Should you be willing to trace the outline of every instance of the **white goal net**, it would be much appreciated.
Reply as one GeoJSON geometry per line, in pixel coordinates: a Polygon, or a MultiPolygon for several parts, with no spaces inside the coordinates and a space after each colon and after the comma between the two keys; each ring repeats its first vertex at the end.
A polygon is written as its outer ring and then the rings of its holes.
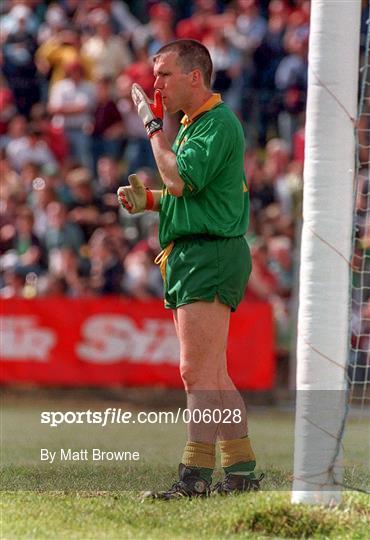
{"type": "Polygon", "coordinates": [[[350,387],[350,401],[352,405],[359,407],[364,414],[370,402],[370,248],[370,117],[370,27],[368,19],[366,37],[361,45],[360,74],[360,93],[356,131],[356,172],[354,190],[354,221],[352,259],[352,305],[350,354],[348,370],[348,376],[350,387]]]}

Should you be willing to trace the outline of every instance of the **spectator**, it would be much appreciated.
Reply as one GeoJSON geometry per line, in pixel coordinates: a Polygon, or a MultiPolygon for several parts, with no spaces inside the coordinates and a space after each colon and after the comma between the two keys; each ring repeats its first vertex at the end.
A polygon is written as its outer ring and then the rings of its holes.
{"type": "Polygon", "coordinates": [[[38,30],[37,39],[39,45],[43,44],[50,39],[56,36],[65,29],[66,29],[68,25],[68,21],[64,11],[60,5],[56,4],[50,4],[47,9],[45,15],[45,20],[40,26],[38,30]]]}
{"type": "Polygon", "coordinates": [[[240,52],[231,45],[227,40],[222,29],[216,29],[203,41],[210,53],[213,64],[213,91],[222,93],[223,99],[235,112],[239,112],[239,105],[240,77],[242,70],[242,60],[240,52]]]}
{"type": "Polygon", "coordinates": [[[7,14],[4,15],[0,23],[0,36],[1,42],[7,39],[10,34],[18,32],[20,29],[24,28],[28,34],[33,36],[36,34],[39,22],[28,6],[18,3],[13,0],[12,3],[13,5],[7,14]]]}
{"type": "Polygon", "coordinates": [[[292,247],[290,239],[285,236],[275,236],[268,241],[268,252],[270,261],[269,268],[276,277],[279,289],[279,294],[284,297],[289,298],[293,283],[292,252],[292,247]]]}
{"type": "Polygon", "coordinates": [[[14,97],[12,92],[9,88],[5,86],[4,82],[1,82],[0,91],[0,140],[7,132],[9,127],[9,123],[16,113],[16,108],[14,102],[14,97]]]}
{"type": "Polygon", "coordinates": [[[17,114],[9,120],[9,122],[6,133],[0,135],[0,149],[7,149],[8,144],[14,141],[18,141],[24,138],[26,138],[27,134],[27,122],[25,117],[17,114]]]}
{"type": "Polygon", "coordinates": [[[240,98],[238,108],[244,121],[246,122],[246,132],[248,143],[255,145],[258,138],[258,129],[254,128],[258,125],[258,101],[256,93],[254,90],[256,73],[254,61],[254,54],[256,50],[261,44],[267,30],[267,25],[265,20],[260,14],[256,0],[238,0],[237,5],[236,21],[229,24],[225,27],[225,34],[227,39],[231,45],[241,52],[243,60],[243,66],[242,79],[239,92],[240,98]]]}
{"type": "Polygon", "coordinates": [[[36,52],[35,59],[39,73],[44,77],[44,87],[43,92],[46,96],[55,83],[64,79],[67,75],[66,70],[71,63],[80,63],[87,80],[91,80],[92,76],[92,67],[91,62],[81,50],[81,41],[80,36],[75,28],[67,28],[57,33],[52,34],[50,38],[40,45],[36,52]]]}
{"type": "Polygon", "coordinates": [[[16,214],[13,210],[17,207],[17,203],[10,205],[12,199],[18,202],[22,199],[26,199],[26,193],[19,176],[10,165],[9,161],[4,154],[3,151],[0,160],[0,206],[1,210],[0,215],[0,223],[2,224],[6,222],[13,223],[16,214]],[[10,211],[10,206],[13,208],[10,211]]]}
{"type": "Polygon", "coordinates": [[[252,272],[248,284],[246,294],[246,298],[249,300],[259,301],[268,300],[277,295],[279,285],[276,277],[269,268],[268,249],[266,242],[260,240],[251,245],[252,263],[252,272]]]}
{"type": "Polygon", "coordinates": [[[307,38],[309,30],[310,10],[310,0],[295,0],[288,18],[288,25],[289,29],[293,30],[297,30],[302,37],[307,38]]]}
{"type": "Polygon", "coordinates": [[[305,114],[301,113],[298,117],[298,126],[292,137],[292,156],[293,160],[299,162],[303,167],[304,159],[305,135],[305,114]]]}
{"type": "Polygon", "coordinates": [[[250,59],[253,53],[261,43],[266,33],[267,27],[266,21],[261,17],[256,0],[237,0],[237,14],[234,26],[230,20],[230,24],[225,28],[226,35],[231,44],[245,54],[246,58],[250,59]]]}
{"type": "Polygon", "coordinates": [[[116,194],[118,187],[122,185],[122,181],[119,172],[119,166],[117,160],[116,160],[109,156],[103,156],[98,160],[97,167],[96,190],[97,196],[99,199],[104,211],[106,211],[114,209],[116,214],[118,209],[117,198],[116,194]]]}
{"type": "Polygon", "coordinates": [[[276,70],[275,79],[276,87],[280,92],[280,103],[281,109],[278,120],[279,124],[279,132],[290,148],[292,136],[298,127],[298,119],[300,114],[304,111],[306,99],[307,85],[307,58],[308,36],[304,34],[301,36],[299,30],[287,32],[284,40],[285,48],[288,54],[280,62],[276,70]]]}
{"type": "MultiPolygon", "coordinates": [[[[164,2],[159,2],[151,7],[149,11],[150,20],[148,24],[144,25],[137,29],[133,37],[134,46],[136,50],[144,47],[148,47],[148,51],[150,55],[154,55],[163,45],[175,39],[175,35],[173,26],[174,22],[174,11],[168,3],[164,2]]],[[[152,93],[152,88],[150,90],[152,93]]]]}
{"type": "Polygon", "coordinates": [[[30,163],[40,166],[49,164],[52,165],[56,165],[56,161],[51,151],[43,139],[41,129],[35,124],[30,124],[25,136],[18,138],[10,142],[7,146],[6,152],[10,162],[17,172],[20,172],[24,165],[30,163]]]}
{"type": "Polygon", "coordinates": [[[74,250],[69,247],[65,246],[60,248],[55,248],[51,251],[49,267],[51,275],[58,280],[56,285],[63,283],[63,291],[66,296],[75,297],[86,295],[89,289],[88,280],[90,265],[77,256],[74,250]]]}
{"type": "Polygon", "coordinates": [[[269,17],[267,23],[267,30],[260,44],[254,52],[253,61],[255,69],[254,80],[254,87],[257,92],[257,102],[258,142],[260,146],[265,146],[267,137],[269,131],[277,132],[277,124],[276,119],[279,111],[275,85],[275,75],[277,67],[285,55],[284,44],[284,36],[286,29],[289,14],[289,10],[286,4],[283,0],[272,0],[268,6],[269,17]]]}
{"type": "Polygon", "coordinates": [[[12,12],[17,12],[16,24],[8,32],[3,47],[3,63],[2,70],[12,91],[18,111],[23,115],[28,116],[32,105],[38,101],[40,97],[39,85],[34,57],[37,45],[34,35],[30,32],[32,17],[28,12],[30,9],[25,6],[19,5],[13,7],[12,12]]]}
{"type": "Polygon", "coordinates": [[[99,158],[103,155],[107,155],[117,160],[122,146],[124,128],[122,118],[115,102],[112,97],[112,86],[110,78],[102,78],[97,82],[96,89],[96,97],[97,101],[95,110],[93,111],[91,128],[93,168],[95,174],[99,158]]]}
{"type": "Polygon", "coordinates": [[[42,250],[40,240],[33,232],[34,220],[33,211],[27,206],[23,206],[18,209],[15,225],[15,232],[12,244],[12,248],[17,256],[17,268],[23,272],[24,277],[30,272],[40,274],[42,270],[42,250]]]}
{"type": "Polygon", "coordinates": [[[45,234],[44,241],[46,248],[49,253],[54,248],[69,247],[73,249],[75,253],[79,253],[80,249],[84,242],[84,235],[79,225],[72,223],[68,220],[66,207],[59,202],[53,201],[48,204],[47,209],[48,226],[45,234]]]}
{"type": "Polygon", "coordinates": [[[2,256],[12,248],[12,244],[15,233],[15,224],[18,208],[18,199],[16,191],[5,190],[9,193],[4,193],[5,189],[2,189],[1,196],[1,205],[0,228],[0,255],[2,256]]]}
{"type": "Polygon", "coordinates": [[[43,139],[52,152],[57,161],[61,164],[66,160],[69,154],[69,148],[68,143],[63,126],[51,122],[51,118],[47,111],[47,106],[43,103],[37,103],[32,107],[30,115],[31,119],[37,126],[43,135],[43,139]]]}
{"type": "MultiPolygon", "coordinates": [[[[101,215],[100,224],[100,228],[104,233],[105,235],[109,237],[113,248],[119,260],[123,261],[132,248],[132,244],[126,236],[126,232],[120,223],[119,223],[117,214],[110,211],[101,215]]],[[[154,253],[157,254],[158,250],[154,253]]]]}
{"type": "Polygon", "coordinates": [[[249,182],[251,201],[251,209],[256,214],[276,201],[276,194],[272,178],[265,174],[265,169],[264,162],[260,161],[257,161],[253,169],[248,176],[249,182]]]}
{"type": "Polygon", "coordinates": [[[131,38],[137,30],[141,26],[139,20],[135,18],[129,7],[126,3],[119,0],[107,0],[104,6],[109,7],[112,23],[112,27],[114,27],[115,31],[121,34],[127,38],[131,38]]]}
{"type": "MultiPolygon", "coordinates": [[[[148,215],[146,220],[140,221],[141,233],[142,231],[141,239],[133,248],[130,253],[131,254],[138,252],[144,252],[146,256],[135,260],[144,262],[147,259],[152,262],[160,249],[158,238],[158,231],[159,223],[158,216],[154,214],[155,215],[148,215]]],[[[158,265],[151,264],[148,268],[145,285],[145,291],[152,296],[161,297],[163,296],[163,282],[158,265]]],[[[122,284],[127,287],[130,279],[133,279],[132,270],[134,266],[133,262],[129,260],[130,271],[126,281],[122,284]]],[[[143,181],[143,176],[141,176],[141,180],[143,181]]]]}
{"type": "Polygon", "coordinates": [[[108,14],[102,9],[96,9],[91,12],[88,18],[93,31],[93,35],[87,39],[83,45],[81,50],[84,55],[89,58],[93,66],[93,77],[96,79],[103,77],[115,78],[131,61],[131,54],[124,40],[119,36],[113,34],[108,14]]]}
{"type": "Polygon", "coordinates": [[[218,22],[221,27],[223,22],[218,16],[217,3],[215,0],[195,0],[193,3],[194,7],[194,11],[191,17],[179,21],[176,27],[176,37],[179,39],[194,39],[202,42],[212,33],[218,22]]]}
{"type": "Polygon", "coordinates": [[[77,26],[75,22],[81,3],[79,0],[64,0],[61,4],[68,21],[69,24],[71,25],[75,24],[77,26]]]}
{"type": "Polygon", "coordinates": [[[267,242],[259,241],[251,246],[252,260],[252,272],[248,284],[246,295],[246,300],[261,301],[266,301],[270,303],[273,310],[276,332],[276,349],[280,357],[285,358],[289,344],[290,332],[289,319],[289,311],[287,302],[281,295],[279,280],[275,273],[270,268],[271,261],[267,242]]]}
{"type": "Polygon", "coordinates": [[[70,188],[66,181],[66,177],[68,173],[74,167],[66,163],[63,165],[63,169],[56,166],[51,165],[47,165],[41,168],[40,175],[44,180],[46,185],[50,185],[54,189],[58,201],[63,203],[67,207],[71,207],[73,204],[73,199],[70,188]]]}
{"type": "Polygon", "coordinates": [[[51,274],[45,274],[39,278],[38,283],[38,297],[56,297],[65,296],[68,290],[67,285],[64,278],[56,276],[50,273],[51,274]]]}
{"type": "Polygon", "coordinates": [[[44,178],[37,178],[37,180],[33,182],[33,189],[29,196],[29,204],[33,211],[34,219],[34,231],[39,238],[44,238],[48,227],[47,207],[50,202],[58,200],[54,189],[50,182],[45,182],[44,178]]]}
{"type": "Polygon", "coordinates": [[[134,298],[142,300],[146,300],[153,297],[153,291],[151,283],[151,276],[153,269],[152,260],[148,252],[144,250],[134,250],[129,253],[125,259],[124,263],[125,269],[125,275],[123,283],[125,294],[134,298]]]}
{"type": "Polygon", "coordinates": [[[3,272],[2,285],[0,291],[0,297],[4,299],[16,298],[20,298],[24,297],[24,290],[25,278],[21,270],[17,268],[13,267],[3,268],[3,272]]]}
{"type": "Polygon", "coordinates": [[[148,49],[148,44],[143,44],[145,45],[135,47],[136,60],[121,73],[122,76],[126,75],[128,80],[137,82],[144,90],[148,96],[153,97],[153,88],[155,80],[153,73],[153,68],[148,49]]]}
{"type": "Polygon", "coordinates": [[[288,170],[290,152],[289,145],[284,140],[275,138],[269,141],[266,146],[266,153],[265,174],[270,181],[274,183],[275,199],[280,203],[282,211],[285,215],[291,216],[292,210],[292,196],[287,176],[288,170]]]}
{"type": "Polygon", "coordinates": [[[66,180],[71,196],[70,210],[67,216],[71,222],[79,225],[83,231],[85,240],[88,241],[98,224],[101,205],[101,201],[96,196],[94,192],[93,180],[91,172],[87,168],[81,168],[72,169],[67,175],[66,180]]]}
{"type": "Polygon", "coordinates": [[[72,159],[77,163],[88,168],[92,169],[92,162],[90,150],[90,139],[86,132],[88,126],[91,121],[91,114],[95,104],[95,86],[84,78],[84,73],[82,64],[78,61],[75,61],[66,65],[66,79],[61,80],[55,84],[51,90],[48,107],[50,112],[53,116],[53,121],[58,125],[62,125],[69,143],[72,159]]]}
{"type": "Polygon", "coordinates": [[[121,292],[121,283],[123,275],[123,267],[121,261],[118,259],[114,244],[112,242],[105,232],[98,228],[89,241],[91,268],[91,273],[90,284],[96,294],[117,294],[121,292]]]}

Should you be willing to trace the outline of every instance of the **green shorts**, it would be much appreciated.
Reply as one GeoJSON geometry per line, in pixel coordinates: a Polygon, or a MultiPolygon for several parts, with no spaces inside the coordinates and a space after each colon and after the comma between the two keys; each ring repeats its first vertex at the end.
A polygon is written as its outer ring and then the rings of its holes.
{"type": "Polygon", "coordinates": [[[165,307],[169,309],[175,309],[183,305],[199,301],[207,301],[212,302],[217,296],[221,302],[231,307],[234,312],[244,296],[245,289],[251,270],[251,258],[249,248],[244,236],[229,238],[214,237],[202,235],[177,239],[167,261],[165,287],[165,307]]]}

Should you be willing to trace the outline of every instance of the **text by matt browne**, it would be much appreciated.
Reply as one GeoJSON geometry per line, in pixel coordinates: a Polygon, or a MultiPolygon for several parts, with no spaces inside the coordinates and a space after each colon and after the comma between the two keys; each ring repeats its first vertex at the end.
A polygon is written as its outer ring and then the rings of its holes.
{"type": "Polygon", "coordinates": [[[46,448],[40,448],[40,460],[51,464],[57,461],[65,462],[72,461],[138,461],[140,458],[140,453],[137,451],[115,450],[104,450],[96,448],[90,449],[85,448],[81,449],[62,448],[58,450],[50,450],[46,448]]]}

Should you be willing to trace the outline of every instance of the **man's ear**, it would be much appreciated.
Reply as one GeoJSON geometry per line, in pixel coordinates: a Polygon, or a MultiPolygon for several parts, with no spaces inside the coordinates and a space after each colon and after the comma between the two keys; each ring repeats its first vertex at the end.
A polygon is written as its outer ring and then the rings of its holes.
{"type": "Polygon", "coordinates": [[[198,69],[196,69],[191,72],[191,81],[192,85],[197,86],[199,85],[203,78],[203,76],[200,70],[198,69]]]}

